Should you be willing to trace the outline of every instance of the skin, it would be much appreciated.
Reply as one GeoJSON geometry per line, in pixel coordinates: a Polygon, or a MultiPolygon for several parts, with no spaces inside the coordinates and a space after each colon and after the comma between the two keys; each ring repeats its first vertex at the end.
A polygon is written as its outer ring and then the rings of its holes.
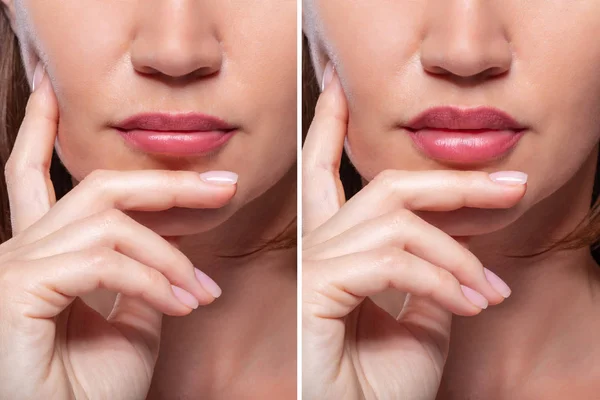
{"type": "Polygon", "coordinates": [[[9,387],[14,398],[50,398],[58,386],[65,397],[171,399],[201,393],[203,398],[282,398],[295,393],[295,250],[261,251],[250,257],[223,259],[222,255],[243,254],[283,231],[296,215],[295,169],[296,125],[295,1],[271,2],[269,15],[246,2],[100,2],[93,0],[50,3],[43,1],[3,1],[20,44],[28,75],[32,81],[38,61],[47,70],[30,100],[25,121],[6,170],[15,237],[0,247],[0,271],[12,297],[41,300],[26,308],[3,308],[2,313],[27,322],[32,309],[54,322],[45,328],[57,332],[57,341],[40,344],[17,328],[6,331],[3,368],[11,371],[11,382],[20,382],[34,374],[27,365],[51,365],[39,358],[60,350],[62,333],[70,326],[90,326],[89,331],[71,333],[69,363],[54,355],[52,365],[67,365],[62,374],[49,375],[42,369],[28,388],[9,387]],[[127,146],[110,125],[128,116],[147,111],[174,112],[194,111],[215,115],[241,128],[224,147],[208,156],[180,158],[144,154],[127,146]],[[76,185],[72,195],[56,202],[44,168],[54,145],[76,185]],[[214,296],[194,276],[194,265],[216,281],[224,293],[215,303],[192,312],[168,291],[170,283],[189,291],[202,306],[214,302],[214,296]],[[123,276],[101,270],[65,283],[44,281],[50,275],[37,272],[64,266],[65,271],[78,271],[81,265],[136,265],[123,276]],[[230,171],[238,175],[237,184],[217,185],[202,181],[200,172],[230,171]],[[66,300],[50,309],[41,307],[48,294],[29,290],[50,285],[57,292],[69,290],[66,300]],[[77,343],[90,343],[90,334],[103,337],[96,348],[80,351],[77,343]],[[9,357],[17,339],[30,351],[17,359],[9,357]],[[156,276],[150,285],[121,288],[127,282],[145,282],[139,274],[156,276]],[[106,357],[108,350],[122,348],[122,358],[106,357]],[[97,385],[98,370],[105,374],[105,385],[97,385]],[[115,293],[125,291],[114,308],[115,293]],[[123,314],[129,328],[120,331],[123,314]],[[241,31],[252,40],[239,40],[241,31]],[[87,302],[73,301],[75,296],[81,296],[87,302]],[[111,293],[94,290],[101,287],[111,293]]]}
{"type": "MultiPolygon", "coordinates": [[[[549,253],[544,256],[521,258],[508,257],[534,253],[570,232],[589,211],[599,140],[600,80],[594,66],[600,59],[600,49],[592,40],[600,31],[600,5],[593,2],[533,1],[527,2],[411,1],[383,2],[376,7],[365,1],[349,2],[306,0],[304,26],[319,80],[329,60],[336,69],[335,77],[321,97],[305,149],[305,201],[304,297],[312,307],[304,316],[304,357],[317,369],[325,357],[339,357],[348,375],[340,381],[321,379],[328,372],[322,369],[305,379],[304,388],[319,383],[321,390],[354,389],[355,398],[394,398],[401,394],[414,399],[517,398],[563,398],[567,396],[594,397],[599,353],[596,335],[600,322],[595,316],[598,305],[598,269],[587,248],[549,253]],[[415,149],[409,137],[397,128],[424,110],[441,104],[463,107],[490,106],[504,110],[529,128],[513,152],[498,160],[460,167],[428,158],[415,149]],[[463,246],[480,261],[479,269],[449,271],[461,285],[480,275],[482,265],[499,275],[513,291],[505,302],[489,299],[490,308],[471,315],[438,298],[444,293],[419,290],[412,285],[418,278],[398,274],[408,265],[406,254],[385,253],[391,243],[400,243],[402,251],[413,255],[430,241],[438,245],[437,250],[416,254],[421,261],[463,246]],[[517,170],[529,175],[525,191],[504,207],[477,204],[475,209],[453,209],[436,204],[461,188],[461,174],[517,170]],[[309,273],[332,263],[332,256],[346,254],[345,272],[357,269],[357,249],[342,246],[351,233],[375,252],[368,260],[378,266],[388,259],[399,269],[383,279],[378,268],[360,275],[363,282],[380,277],[379,285],[348,286],[339,276],[309,273]],[[365,188],[348,204],[342,197],[334,174],[345,141],[350,158],[365,182],[365,188]],[[338,319],[348,314],[360,337],[351,339],[341,354],[329,349],[341,326],[326,328],[324,314],[333,312],[338,319]],[[408,240],[423,220],[455,239],[454,244],[428,234],[408,240]],[[403,213],[403,202],[391,204],[401,195],[414,197],[417,204],[427,204],[437,211],[415,208],[403,213]],[[437,334],[406,339],[401,331],[412,324],[413,329],[437,334]],[[418,308],[403,308],[403,293],[416,294],[418,308]],[[344,298],[337,289],[354,294],[341,310],[338,303],[344,298]],[[422,323],[426,315],[434,315],[433,326],[422,323]],[[435,194],[422,193],[423,187],[437,187],[435,194]],[[361,220],[346,211],[352,203],[361,220]],[[390,314],[373,305],[366,297],[372,298],[390,314]],[[443,178],[435,174],[441,170],[451,173],[443,178]],[[401,316],[397,323],[388,315],[401,316]],[[357,227],[368,222],[368,230],[357,227]],[[388,285],[398,289],[387,293],[388,285]]],[[[484,190],[481,186],[482,175],[474,174],[467,186],[479,190],[465,195],[473,205],[484,190]]],[[[447,272],[449,257],[432,264],[447,272]]],[[[484,295],[485,288],[469,284],[484,295]]]]}

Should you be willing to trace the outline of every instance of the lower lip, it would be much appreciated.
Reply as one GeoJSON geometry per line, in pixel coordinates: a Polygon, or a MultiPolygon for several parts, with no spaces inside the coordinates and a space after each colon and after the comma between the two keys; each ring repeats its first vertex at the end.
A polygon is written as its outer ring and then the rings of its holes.
{"type": "Polygon", "coordinates": [[[121,129],[120,133],[127,143],[133,147],[145,152],[164,155],[183,156],[205,155],[216,150],[222,146],[234,135],[235,131],[172,132],[139,130],[134,130],[122,131],[121,129]]]}
{"type": "Polygon", "coordinates": [[[464,131],[453,131],[432,129],[430,130],[424,129],[414,132],[410,130],[409,135],[419,149],[429,157],[433,159],[460,164],[469,164],[490,162],[504,156],[514,148],[523,135],[525,131],[501,131],[497,130],[489,131],[479,131],[476,133],[471,133],[464,131]]]}

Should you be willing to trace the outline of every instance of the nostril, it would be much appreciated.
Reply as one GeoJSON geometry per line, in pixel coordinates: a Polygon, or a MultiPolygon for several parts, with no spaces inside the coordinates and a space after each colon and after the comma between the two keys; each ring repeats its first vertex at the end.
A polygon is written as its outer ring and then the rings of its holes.
{"type": "Polygon", "coordinates": [[[137,72],[163,79],[174,79],[181,80],[196,79],[211,76],[221,69],[223,61],[223,52],[220,44],[214,35],[207,33],[194,35],[172,32],[168,35],[159,38],[153,31],[145,35],[138,35],[131,49],[131,64],[137,72]]]}

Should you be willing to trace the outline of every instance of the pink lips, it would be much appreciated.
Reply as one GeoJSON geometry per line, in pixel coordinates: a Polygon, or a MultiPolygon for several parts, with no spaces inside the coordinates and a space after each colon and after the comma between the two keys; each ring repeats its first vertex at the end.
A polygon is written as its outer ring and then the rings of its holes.
{"type": "Polygon", "coordinates": [[[232,137],[237,128],[216,117],[197,113],[179,114],[168,114],[150,113],[136,115],[118,123],[115,127],[129,145],[145,152],[165,155],[184,156],[204,155],[221,147],[232,137]]]}
{"type": "Polygon", "coordinates": [[[506,113],[495,109],[482,107],[467,110],[451,107],[441,107],[428,110],[416,117],[403,127],[408,132],[418,149],[431,158],[457,164],[472,164],[489,162],[505,155],[513,149],[525,132],[526,128],[506,113]]]}

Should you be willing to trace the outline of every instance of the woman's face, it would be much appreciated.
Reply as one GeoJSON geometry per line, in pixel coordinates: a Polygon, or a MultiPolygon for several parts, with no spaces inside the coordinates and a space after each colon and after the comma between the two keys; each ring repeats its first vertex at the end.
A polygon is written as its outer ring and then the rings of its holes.
{"type": "Polygon", "coordinates": [[[424,170],[435,169],[519,170],[529,174],[528,190],[516,213],[521,213],[566,184],[592,155],[600,135],[600,2],[592,0],[513,0],[493,1],[421,0],[368,1],[364,0],[306,0],[304,30],[310,41],[313,60],[319,77],[328,59],[333,62],[344,88],[350,112],[347,147],[352,161],[361,175],[368,181],[384,169],[424,170]],[[412,139],[411,132],[418,129],[419,122],[413,120],[430,108],[452,105],[461,110],[476,109],[472,114],[436,110],[419,123],[425,126],[463,124],[458,128],[475,128],[478,122],[514,130],[509,132],[494,132],[487,137],[492,147],[468,155],[453,152],[452,141],[435,141],[444,135],[444,131],[428,132],[430,142],[423,145],[412,139]],[[510,115],[514,121],[510,122],[498,110],[510,115]],[[486,114],[480,107],[495,109],[486,114]]]}
{"type": "MultiPolygon", "coordinates": [[[[44,63],[58,98],[60,116],[58,148],[61,159],[76,181],[80,181],[94,169],[132,170],[137,169],[162,169],[202,171],[220,170],[233,171],[239,175],[238,190],[231,204],[220,211],[213,225],[222,222],[244,205],[275,185],[295,163],[296,146],[296,0],[229,0],[179,1],[157,0],[13,0],[4,0],[14,10],[13,25],[19,39],[28,73],[31,77],[38,59],[44,63]],[[226,142],[214,149],[224,137],[218,132],[204,144],[198,143],[191,154],[182,154],[180,149],[141,149],[127,142],[116,127],[129,117],[146,113],[187,114],[196,112],[202,116],[190,122],[193,131],[211,123],[203,115],[216,117],[235,129],[226,142]]],[[[186,214],[186,226],[193,231],[207,229],[200,220],[193,229],[194,219],[186,214]]]]}

